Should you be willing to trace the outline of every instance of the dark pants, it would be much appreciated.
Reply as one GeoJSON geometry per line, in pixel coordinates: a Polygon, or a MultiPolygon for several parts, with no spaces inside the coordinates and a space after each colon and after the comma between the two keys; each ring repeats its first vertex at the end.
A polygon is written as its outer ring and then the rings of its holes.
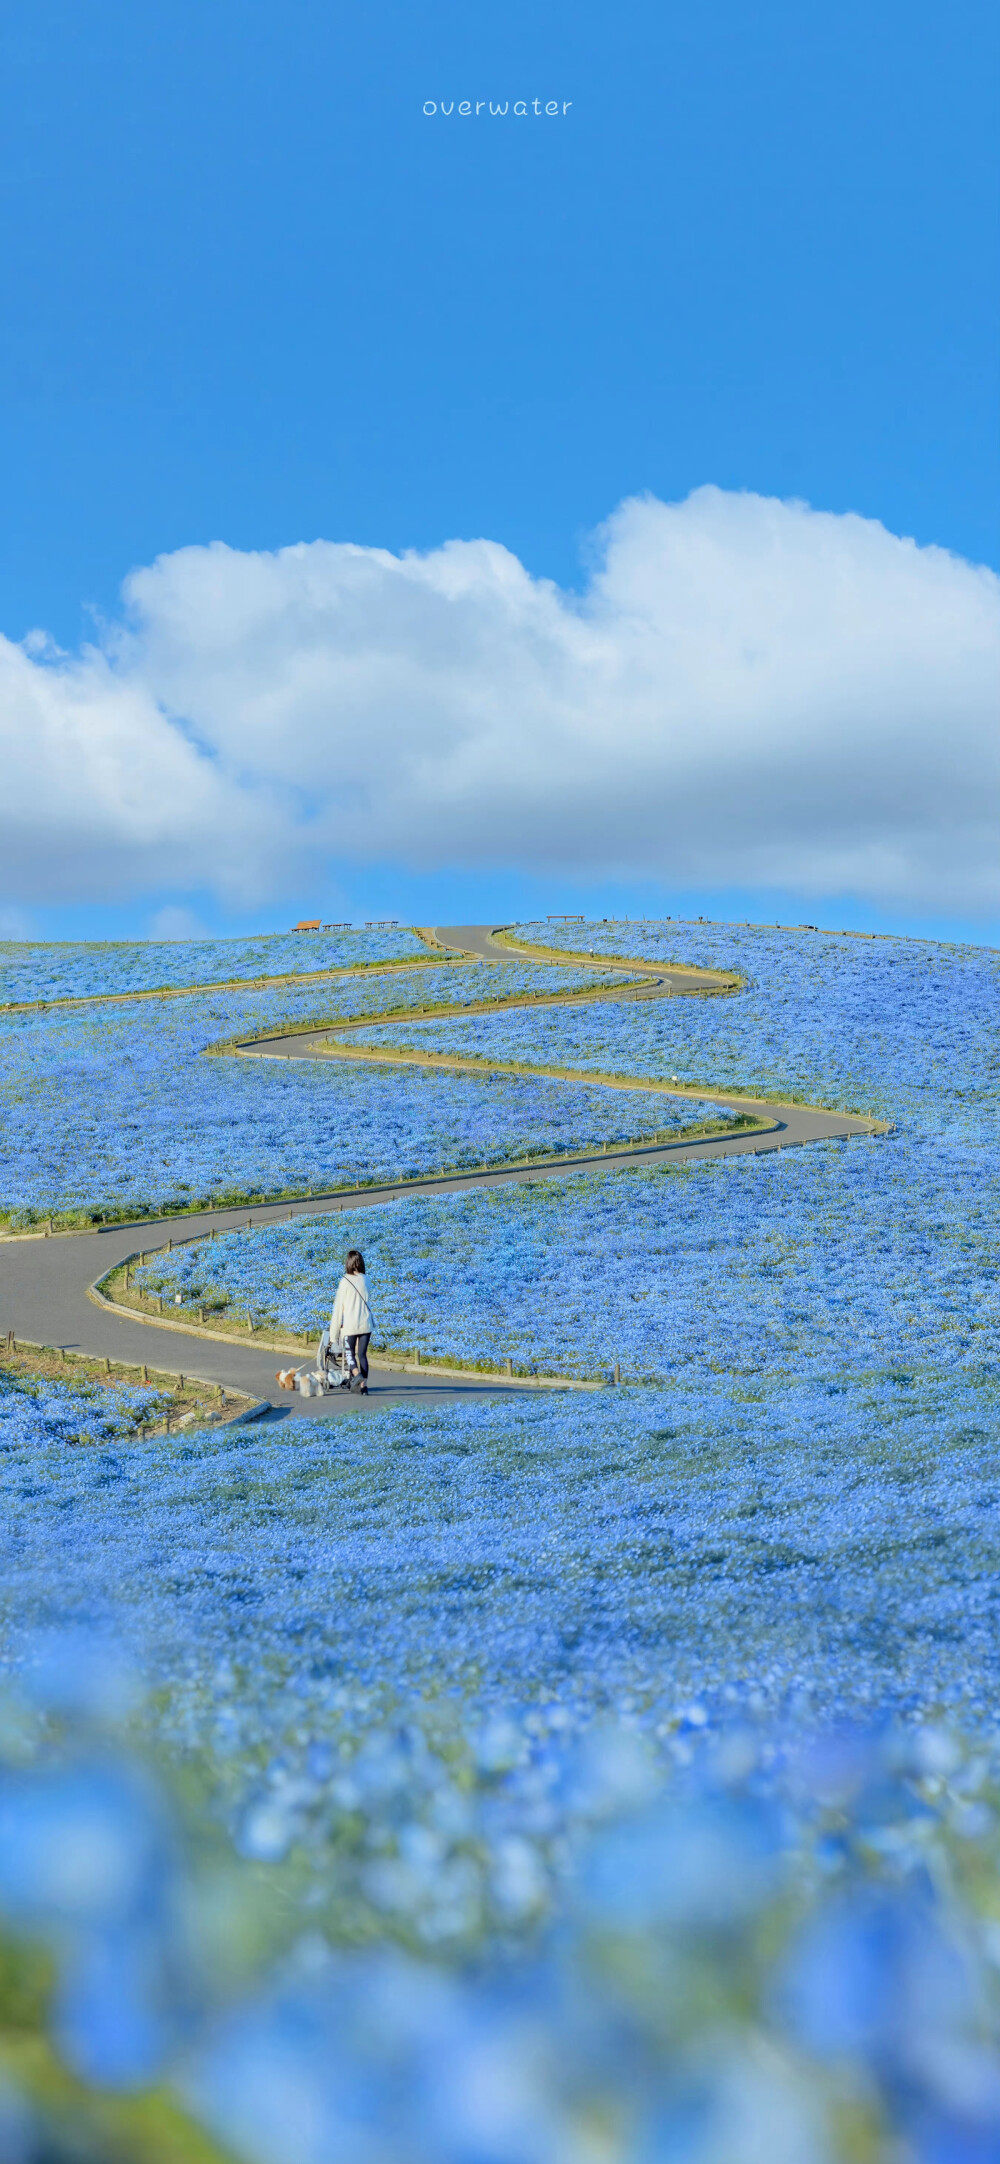
{"type": "Polygon", "coordinates": [[[345,1341],[348,1349],[360,1372],[362,1380],[367,1382],[369,1372],[367,1354],[371,1332],[347,1336],[345,1341]]]}

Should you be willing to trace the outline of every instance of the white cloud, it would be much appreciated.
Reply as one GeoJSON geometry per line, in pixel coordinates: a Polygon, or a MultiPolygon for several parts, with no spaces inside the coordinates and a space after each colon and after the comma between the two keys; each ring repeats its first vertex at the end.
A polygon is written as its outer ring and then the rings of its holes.
{"type": "Polygon", "coordinates": [[[195,883],[252,899],[329,859],[400,859],[413,866],[513,866],[718,885],[759,884],[969,911],[995,906],[1000,580],[944,551],[893,537],[878,522],[706,487],[676,506],[648,499],[624,503],[597,537],[594,571],[582,597],[531,577],[509,552],[492,542],[450,543],[423,556],[317,542],[262,555],[213,547],[183,549],[129,576],[122,623],[79,658],[0,645],[4,792],[0,835],[14,897],[33,896],[42,855],[58,856],[64,890],[94,894],[195,883]]]}
{"type": "Polygon", "coordinates": [[[94,648],[70,658],[35,632],[19,647],[0,636],[0,857],[4,890],[15,899],[46,900],[129,894],[200,880],[210,860],[213,886],[237,899],[255,890],[245,871],[245,850],[255,848],[264,828],[252,779],[234,795],[215,759],[196,749],[174,718],[168,718],[135,670],[126,674],[94,648]]]}

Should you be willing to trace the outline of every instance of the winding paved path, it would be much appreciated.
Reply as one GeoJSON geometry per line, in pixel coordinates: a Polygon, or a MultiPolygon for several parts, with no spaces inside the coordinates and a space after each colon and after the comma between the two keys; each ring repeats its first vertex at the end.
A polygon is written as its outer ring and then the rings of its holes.
{"type": "MultiPolygon", "coordinates": [[[[597,1161],[591,1153],[536,1167],[513,1167],[366,1189],[302,1201],[213,1211],[78,1234],[0,1238],[0,1331],[28,1340],[219,1383],[271,1404],[285,1417],[328,1418],[360,1413],[374,1404],[448,1402],[506,1391],[511,1385],[457,1376],[454,1381],[372,1365],[372,1392],[367,1402],[338,1393],[326,1399],[304,1400],[279,1391],[273,1378],[284,1357],[262,1346],[212,1339],[137,1317],[134,1321],[97,1306],[89,1288],[138,1248],[155,1249],[170,1237],[188,1239],[210,1232],[359,1208],[414,1192],[443,1193],[564,1176],[568,1171],[641,1162],[656,1163],[770,1150],[820,1139],[878,1132],[881,1124],[861,1117],[737,1097],[712,1089],[711,1102],[736,1109],[752,1108],[775,1122],[772,1131],[611,1150],[597,1161]]],[[[653,984],[608,991],[608,997],[669,997],[718,989],[719,977],[649,966],[653,984]]],[[[520,951],[495,941],[489,926],[434,927],[440,943],[488,961],[509,960],[520,951]]],[[[311,1032],[269,1041],[257,1057],[310,1057],[311,1032]]],[[[591,958],[567,955],[574,968],[591,958]]],[[[329,1025],[316,1038],[330,1037],[329,1025]]]]}

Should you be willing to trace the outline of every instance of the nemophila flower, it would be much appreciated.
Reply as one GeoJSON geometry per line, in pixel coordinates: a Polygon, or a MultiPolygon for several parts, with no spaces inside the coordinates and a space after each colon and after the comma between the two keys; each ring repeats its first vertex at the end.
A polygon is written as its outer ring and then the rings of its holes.
{"type": "MultiPolygon", "coordinates": [[[[157,2066],[233,2154],[271,2164],[390,2154],[402,2164],[512,2164],[742,2155],[841,2164],[845,2125],[867,2154],[933,2161],[993,2153],[999,2088],[993,1919],[1000,1873],[997,1587],[996,1137],[986,1093],[994,962],[972,950],[736,933],[701,927],[607,947],[742,968],[747,993],[623,1013],[650,1074],[688,1038],[691,1077],[863,1105],[896,1119],[896,1136],[666,1172],[633,1170],[346,1213],[175,1251],[149,1279],[307,1329],[321,1318],[348,1240],[364,1247],[389,1341],[460,1358],[646,1376],[621,1390],[395,1406],[362,1418],[138,1439],[139,1395],[10,1385],[0,1397],[3,1659],[31,1690],[17,1733],[8,1875],[0,1868],[0,1928],[37,1931],[60,1952],[62,2047],[89,2079],[128,2082],[157,2066]],[[114,1725],[113,1693],[54,1689],[36,1634],[73,1624],[126,1641],[153,1688],[133,1726],[204,1789],[244,1889],[271,1873],[289,1929],[280,1960],[221,2007],[209,1954],[173,1928],[176,1854],[161,1803],[139,1792],[122,1846],[94,1794],[94,1739],[59,1771],[37,1754],[68,1723],[114,1725]],[[89,1824],[106,1869],[73,1877],[89,1824]]],[[[446,1132],[441,1076],[416,1075],[403,1126],[390,1129],[389,1097],[360,1096],[385,1147],[446,1132]]],[[[493,1146],[511,1150],[527,1099],[503,1095],[493,1146]]],[[[178,1052],[177,1074],[199,1073],[196,1029],[178,1052]]],[[[589,1029],[611,1004],[541,1025],[589,1029]]]]}
{"type": "Polygon", "coordinates": [[[836,937],[799,927],[618,923],[580,927],[527,925],[518,928],[524,939],[578,953],[621,953],[643,960],[737,971],[744,987],[734,996],[572,1009],[564,1015],[533,1018],[532,1039],[541,1047],[564,1048],[567,1065],[624,1067],[629,1074],[669,1077],[841,1105],[907,1123],[910,1130],[979,1143],[987,1133],[995,1138],[999,960],[990,948],[907,939],[836,937]]]}
{"type": "Polygon", "coordinates": [[[177,1859],[168,1822],[155,1789],[132,1765],[94,1758],[0,1773],[0,1917],[8,1926],[44,1940],[56,1959],[57,1983],[52,2012],[54,2033],[67,2063],[90,2083],[133,2088],[155,2079],[178,2033],[180,1970],[183,1964],[177,1859]]]}
{"type": "MultiPolygon", "coordinates": [[[[955,1920],[921,1873],[914,1883],[895,1888],[859,1885],[831,1897],[798,1933],[785,1958],[779,1988],[787,2021],[804,2047],[816,2058],[837,2061],[852,2056],[866,2060],[875,2072],[896,2082],[933,2079],[934,2060],[945,2053],[946,2042],[979,2025],[986,2013],[975,1946],[969,1936],[955,1930],[955,1920]]],[[[1000,2085],[996,2100],[1000,2118],[1000,2085]]]]}
{"type": "Polygon", "coordinates": [[[516,1078],[437,1075],[309,1060],[275,1061],[204,1055],[215,1043],[424,1000],[468,1002],[484,993],[562,986],[566,971],[516,963],[448,971],[440,967],[298,990],[289,986],[0,1017],[0,1100],[4,1113],[0,1158],[0,1209],[16,1220],[60,1210],[132,1209],[138,1214],[225,1197],[309,1192],[362,1180],[388,1180],[631,1137],[663,1123],[662,1102],[642,1092],[617,1094],[516,1078]]]}
{"type": "Polygon", "coordinates": [[[986,1725],[998,1682],[993,1603],[1000,1544],[995,1462],[996,1393],[990,1378],[952,1368],[925,1371],[907,1383],[868,1372],[812,1381],[780,1375],[767,1387],[701,1371],[660,1389],[395,1408],[360,1422],[187,1432],[184,1441],[117,1435],[88,1450],[66,1449],[63,1409],[21,1399],[3,1428],[3,1627],[11,1661],[33,1631],[76,1617],[93,1630],[118,1625],[162,1692],[156,1719],[163,1736],[214,1765],[244,1847],[292,1850],[326,1807],[307,1785],[324,1779],[305,1760],[313,1744],[339,1749],[345,1712],[367,1697],[366,1743],[333,1778],[347,1782],[338,1805],[451,1824],[453,1780],[405,1725],[430,1702],[462,1710],[463,1755],[485,1793],[521,1798],[497,1831],[553,1839],[563,1805],[530,1722],[536,1710],[553,1736],[630,1702],[643,1732],[668,1731],[681,1755],[711,1735],[728,1708],[800,1707],[804,1716],[863,1715],[876,1704],[923,1716],[950,1706],[967,1726],[986,1725]],[[510,1677],[517,1677],[524,1713],[510,1713],[510,1677]]]}
{"type": "MultiPolygon", "coordinates": [[[[199,1901],[175,1816],[148,1778],[120,1759],[98,1777],[79,1751],[0,1779],[0,1793],[37,1798],[36,1824],[13,1824],[13,1860],[26,1863],[27,1907],[0,1873],[0,1927],[40,1934],[58,1958],[56,2044],[91,2084],[133,2086],[143,2063],[233,2155],[266,2164],[331,2164],[345,2154],[427,2164],[484,2155],[512,2164],[603,2154],[613,2159],[774,2155],[790,2164],[850,2157],[860,2128],[869,2154],[947,2157],[993,2153],[1000,2069],[988,1933],[997,1877],[996,1833],[980,1835],[971,1869],[961,1863],[934,1777],[921,1774],[923,1732],[817,1737],[804,1755],[787,1728],[726,1728],[688,1771],[644,1770],[659,1790],[640,1811],[621,1806],[595,1830],[562,1818],[571,1861],[553,1895],[533,1840],[515,1831],[494,1840],[475,1962],[393,1945],[392,1934],[418,1926],[437,1890],[476,1880],[472,1854],[456,1860],[440,1832],[407,1820],[392,1846],[385,1804],[402,1796],[396,1761],[410,1759],[420,1788],[433,1787],[444,1761],[416,1729],[374,1733],[355,1755],[383,1768],[366,1805],[352,1798],[354,1836],[376,1894],[365,1945],[335,1928],[307,1891],[302,1922],[254,1974],[250,1946],[217,1977],[200,1919],[233,1897],[203,1878],[199,1901]],[[846,1862],[835,1886],[816,1864],[831,1806],[829,1777],[841,1753],[837,1811],[846,1862]],[[920,1871],[901,1870],[896,1832],[920,1808],[928,1831],[920,1871]],[[78,2034],[65,2020],[66,1977],[91,1984],[78,2034]],[[871,1790],[896,1798],[882,1813],[883,1849],[865,1848],[871,1790]],[[98,1871],[81,1907],[78,1856],[97,1836],[98,1871]],[[827,1754],[830,1767],[821,1790],[807,1776],[827,1754]],[[53,1864],[52,1826],[60,1828],[67,1857],[53,1864]]],[[[605,1721],[588,1732],[553,1711],[519,1720],[556,1791],[581,1748],[628,1756],[635,1733],[605,1721]]],[[[978,1763],[950,1736],[952,1775],[978,1763]]],[[[991,1741],[984,1762],[995,1785],[1000,1767],[991,1741]]],[[[454,1764],[462,1717],[445,1746],[454,1764]]]]}
{"type": "Polygon", "coordinates": [[[380,1342],[388,1348],[418,1348],[429,1357],[516,1364],[529,1372],[607,1375],[617,1357],[632,1378],[737,1372],[748,1389],[798,1373],[819,1377],[836,1393],[843,1374],[872,1370],[874,1395],[912,1406],[923,1368],[995,1362],[999,1304],[994,1263],[998,1208],[990,1177],[1000,1153],[900,1138],[882,1145],[856,1140],[821,1144],[789,1156],[742,1157],[681,1167],[642,1168],[400,1202],[218,1238],[156,1257],[139,1282],[189,1305],[216,1303],[301,1332],[321,1328],[347,1245],[360,1245],[379,1289],[380,1342]]]}
{"type": "Polygon", "coordinates": [[[578,1894],[590,1926],[617,1933],[706,1932],[728,1936],[741,1931],[749,1918],[775,1894],[785,1872],[780,1830],[773,1813],[755,1800],[698,1796],[683,1804],[651,1807],[595,1843],[578,1894]]]}
{"type": "Polygon", "coordinates": [[[8,1373],[0,1376],[0,1453],[30,1453],[37,1446],[59,1446],[79,1440],[106,1441],[132,1433],[141,1420],[155,1416],[163,1405],[165,1393],[152,1386],[102,1386],[34,1379],[8,1373]]]}
{"type": "MultiPolygon", "coordinates": [[[[86,1721],[97,1726],[120,1727],[141,1697],[141,1682],[121,1640],[107,1634],[89,1634],[77,1628],[67,1631],[57,1628],[38,1632],[32,1641],[30,1666],[21,1672],[20,1687],[28,1701],[60,1720],[86,1721]]],[[[134,1419],[138,1411],[148,1412],[150,1400],[162,1403],[158,1393],[144,1392],[140,1407],[130,1407],[134,1419]]],[[[120,1393],[114,1413],[122,1415],[120,1393]]]]}
{"type": "MultiPolygon", "coordinates": [[[[841,1362],[853,1371],[995,1361],[998,1300],[995,1275],[1000,1149],[991,1086],[996,1041],[995,958],[978,950],[714,928],[609,928],[605,946],[656,958],[735,963],[751,981],[736,998],[591,1006],[479,1019],[474,1040],[481,1049],[514,1028],[521,1044],[582,1064],[717,1076],[720,1082],[861,1105],[896,1118],[890,1141],[818,1145],[787,1158],[771,1156],[458,1196],[359,1213],[347,1227],[307,1221],[176,1255],[155,1280],[191,1298],[219,1296],[300,1331],[319,1326],[344,1236],[356,1240],[373,1259],[387,1344],[447,1357],[587,1375],[607,1371],[616,1355],[630,1375],[657,1377],[729,1367],[747,1378],[822,1371],[835,1391],[841,1362]]],[[[449,1043],[473,1024],[426,1025],[449,1043]]]]}
{"type": "Polygon", "coordinates": [[[427,945],[407,928],[346,933],[289,933],[214,940],[66,943],[0,942],[0,1003],[148,989],[306,971],[427,955],[427,945]]]}

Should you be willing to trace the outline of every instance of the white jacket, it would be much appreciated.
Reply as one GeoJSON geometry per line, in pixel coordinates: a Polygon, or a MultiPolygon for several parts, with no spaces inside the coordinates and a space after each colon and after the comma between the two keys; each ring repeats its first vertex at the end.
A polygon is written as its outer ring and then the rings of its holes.
{"type": "Polygon", "coordinates": [[[338,1346],[344,1337],[373,1332],[374,1324],[365,1275],[361,1273],[343,1276],[338,1286],[330,1320],[330,1343],[338,1346]]]}

